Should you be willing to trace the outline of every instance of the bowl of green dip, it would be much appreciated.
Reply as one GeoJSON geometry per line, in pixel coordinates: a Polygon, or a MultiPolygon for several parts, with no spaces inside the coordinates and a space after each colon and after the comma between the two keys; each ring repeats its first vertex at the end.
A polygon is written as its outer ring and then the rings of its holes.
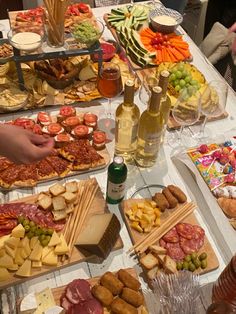
{"type": "Polygon", "coordinates": [[[104,29],[104,24],[100,21],[98,20],[94,21],[88,20],[84,21],[74,25],[72,32],[72,34],[76,41],[81,44],[85,44],[88,47],[92,46],[97,41],[98,41],[103,33],[104,29]]]}

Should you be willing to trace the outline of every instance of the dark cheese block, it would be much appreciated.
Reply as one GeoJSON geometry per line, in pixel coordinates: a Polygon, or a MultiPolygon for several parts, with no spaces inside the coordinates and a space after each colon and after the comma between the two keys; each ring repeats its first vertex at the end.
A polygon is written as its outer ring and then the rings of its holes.
{"type": "Polygon", "coordinates": [[[115,244],[118,238],[121,227],[120,223],[118,219],[115,214],[111,213],[106,213],[104,214],[93,215],[89,220],[83,231],[82,231],[77,240],[75,245],[79,248],[84,249],[100,257],[105,258],[108,256],[115,244]]]}

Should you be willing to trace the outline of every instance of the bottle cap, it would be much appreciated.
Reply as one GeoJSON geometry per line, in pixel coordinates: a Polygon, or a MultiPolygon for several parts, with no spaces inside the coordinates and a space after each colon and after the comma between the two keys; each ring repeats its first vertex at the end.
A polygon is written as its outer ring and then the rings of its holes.
{"type": "Polygon", "coordinates": [[[116,164],[120,165],[124,163],[124,160],[122,156],[116,156],[113,158],[113,162],[116,164]]]}

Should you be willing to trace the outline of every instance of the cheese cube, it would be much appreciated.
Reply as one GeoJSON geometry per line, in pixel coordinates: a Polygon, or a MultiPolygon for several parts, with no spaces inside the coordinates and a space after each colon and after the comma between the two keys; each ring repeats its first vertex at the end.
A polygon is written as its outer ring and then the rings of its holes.
{"type": "Polygon", "coordinates": [[[58,261],[58,257],[57,256],[54,252],[54,250],[53,250],[42,259],[42,263],[45,265],[52,266],[57,266],[58,261]]]}
{"type": "Polygon", "coordinates": [[[41,260],[39,261],[32,261],[32,268],[41,268],[42,266],[42,261],[41,260]]]}
{"type": "Polygon", "coordinates": [[[54,231],[50,240],[48,244],[48,248],[49,247],[55,246],[61,243],[60,237],[59,236],[56,231],[54,231]]]}
{"type": "Polygon", "coordinates": [[[13,262],[13,258],[7,254],[6,254],[0,258],[0,267],[6,267],[4,268],[12,267],[14,263],[13,262]]]}
{"type": "Polygon", "coordinates": [[[11,235],[14,237],[19,238],[23,238],[25,234],[25,230],[23,226],[20,224],[18,225],[12,230],[11,235]]]}
{"type": "Polygon", "coordinates": [[[3,281],[9,280],[11,277],[11,276],[7,269],[6,268],[0,267],[0,282],[3,281]]]}
{"type": "Polygon", "coordinates": [[[69,248],[63,235],[62,233],[60,236],[61,243],[56,246],[54,250],[54,251],[56,255],[61,255],[65,254],[69,252],[69,248]]]}
{"type": "Polygon", "coordinates": [[[12,237],[8,238],[5,242],[5,245],[7,245],[13,249],[17,248],[19,244],[20,240],[20,238],[12,237]]]}
{"type": "Polygon", "coordinates": [[[29,259],[33,261],[39,261],[41,260],[43,248],[39,242],[40,241],[38,241],[34,248],[29,256],[29,259]]]}
{"type": "Polygon", "coordinates": [[[27,277],[31,276],[31,261],[27,259],[28,260],[25,260],[23,264],[21,266],[16,273],[16,275],[23,277],[27,277]]]}

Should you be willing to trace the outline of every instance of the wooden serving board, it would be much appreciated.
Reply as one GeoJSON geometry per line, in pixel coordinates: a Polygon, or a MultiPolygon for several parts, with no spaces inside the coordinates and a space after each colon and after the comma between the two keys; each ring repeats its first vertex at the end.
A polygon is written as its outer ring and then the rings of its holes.
{"type": "MultiPolygon", "coordinates": [[[[42,275],[45,275],[51,272],[56,271],[69,266],[93,259],[100,260],[96,256],[89,253],[81,252],[74,246],[70,260],[66,260],[65,262],[58,262],[58,265],[56,267],[50,266],[42,266],[42,268],[38,270],[32,268],[32,276],[25,278],[14,276],[14,273],[12,273],[12,276],[8,281],[0,282],[0,290],[7,287],[25,282],[26,281],[42,275]]],[[[100,214],[108,212],[108,208],[100,187],[98,187],[98,190],[92,203],[88,213],[88,219],[95,214],[100,214]]],[[[37,198],[38,194],[29,196],[10,202],[11,203],[25,202],[28,203],[35,203],[37,198]]],[[[119,237],[113,249],[113,250],[117,250],[123,248],[123,243],[121,237],[119,237]]]]}
{"type": "MultiPolygon", "coordinates": [[[[123,201],[121,207],[125,222],[133,244],[135,244],[139,241],[145,238],[147,234],[140,233],[132,228],[130,225],[130,222],[126,214],[125,214],[134,203],[140,202],[140,199],[131,199],[123,201]]],[[[209,241],[205,235],[204,243],[203,247],[199,250],[198,254],[201,254],[202,252],[206,252],[208,256],[207,260],[208,262],[207,268],[199,270],[199,274],[204,274],[214,270],[218,268],[219,266],[219,262],[217,257],[209,241]]],[[[194,213],[192,213],[186,218],[182,221],[184,222],[196,225],[200,225],[194,213]]],[[[166,210],[161,216],[161,222],[163,222],[178,208],[183,206],[183,204],[177,204],[179,205],[175,208],[171,210],[166,210]]]]}
{"type": "MultiPolygon", "coordinates": [[[[136,72],[141,82],[143,82],[144,77],[153,76],[156,74],[156,67],[153,68],[143,69],[139,71],[136,72]]],[[[167,125],[168,130],[173,130],[180,129],[181,125],[177,122],[175,120],[171,114],[170,114],[167,125]]],[[[209,116],[208,121],[214,121],[226,118],[228,117],[228,114],[225,110],[224,113],[216,117],[210,117],[209,116]]],[[[204,116],[201,116],[199,120],[195,123],[195,125],[202,124],[203,120],[204,120],[204,116]]],[[[173,105],[177,100],[174,96],[170,96],[172,104],[173,105]]]]}

